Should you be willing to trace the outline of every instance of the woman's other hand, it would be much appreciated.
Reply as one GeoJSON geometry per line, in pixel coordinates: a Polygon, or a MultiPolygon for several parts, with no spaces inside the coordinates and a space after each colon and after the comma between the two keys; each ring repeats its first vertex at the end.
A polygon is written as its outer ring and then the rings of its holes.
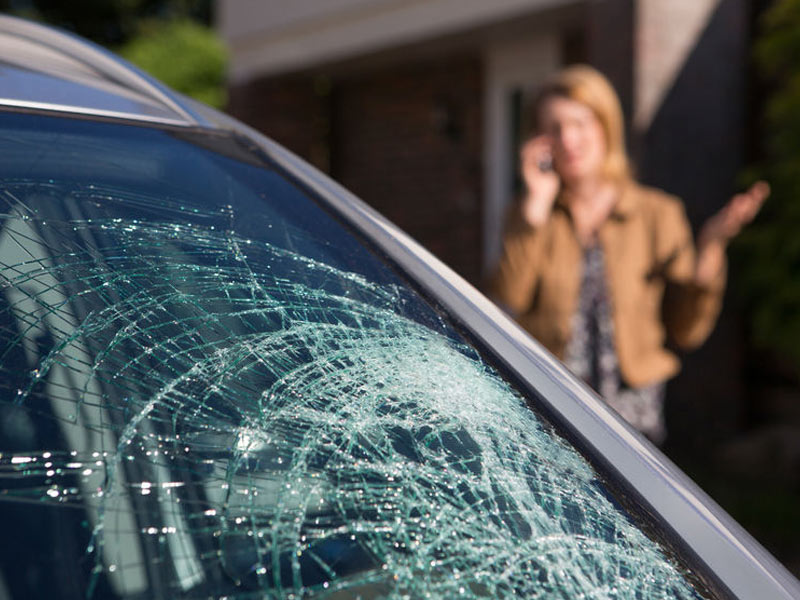
{"type": "Polygon", "coordinates": [[[525,220],[532,226],[537,227],[545,223],[549,217],[554,202],[560,188],[560,179],[553,168],[552,143],[549,136],[542,135],[529,139],[523,146],[520,153],[521,170],[526,189],[522,204],[522,213],[525,220]]]}
{"type": "Polygon", "coordinates": [[[716,276],[721,269],[724,261],[724,253],[729,241],[737,235],[749,223],[754,219],[770,192],[769,184],[764,181],[758,181],[744,192],[734,195],[729,202],[706,222],[702,228],[698,237],[698,250],[695,280],[699,285],[709,284],[716,276]]]}
{"type": "Polygon", "coordinates": [[[706,237],[708,241],[719,240],[726,243],[738,234],[742,228],[754,219],[770,192],[769,184],[764,181],[758,181],[744,192],[734,195],[726,205],[706,222],[701,233],[701,238],[706,237]]]}

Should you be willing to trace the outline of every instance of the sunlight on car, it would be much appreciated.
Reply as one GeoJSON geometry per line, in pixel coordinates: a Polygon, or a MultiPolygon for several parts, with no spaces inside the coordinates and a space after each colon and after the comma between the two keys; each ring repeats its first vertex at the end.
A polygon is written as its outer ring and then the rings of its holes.
{"type": "Polygon", "coordinates": [[[346,592],[372,598],[400,593],[414,597],[578,595],[591,590],[660,598],[699,597],[681,563],[646,535],[611,495],[606,483],[440,314],[358,240],[272,167],[244,164],[226,155],[224,143],[214,150],[197,147],[178,135],[107,124],[69,123],[39,117],[33,126],[2,116],[0,148],[15,160],[0,168],[5,218],[0,233],[4,402],[0,411],[6,442],[0,462],[0,494],[37,503],[26,518],[50,506],[85,510],[70,524],[90,563],[86,586],[125,596],[146,593],[153,571],[169,593],[231,594],[259,590],[346,592]]]}

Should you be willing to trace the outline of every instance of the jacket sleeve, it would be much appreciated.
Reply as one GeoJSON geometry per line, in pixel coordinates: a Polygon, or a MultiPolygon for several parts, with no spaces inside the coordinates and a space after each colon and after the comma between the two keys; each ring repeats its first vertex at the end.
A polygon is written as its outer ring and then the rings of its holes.
{"type": "Polygon", "coordinates": [[[489,297],[513,316],[518,317],[529,309],[533,301],[542,257],[542,243],[543,237],[541,228],[534,228],[526,222],[522,215],[519,203],[515,202],[506,216],[506,225],[503,240],[502,256],[489,282],[488,291],[489,297]]]}
{"type": "Polygon", "coordinates": [[[668,335],[675,344],[684,349],[692,349],[701,345],[712,331],[720,312],[726,283],[727,267],[726,262],[711,284],[701,286],[695,283],[696,252],[691,231],[682,204],[675,198],[665,205],[659,221],[657,236],[657,255],[661,263],[666,285],[663,310],[664,320],[668,335]]]}

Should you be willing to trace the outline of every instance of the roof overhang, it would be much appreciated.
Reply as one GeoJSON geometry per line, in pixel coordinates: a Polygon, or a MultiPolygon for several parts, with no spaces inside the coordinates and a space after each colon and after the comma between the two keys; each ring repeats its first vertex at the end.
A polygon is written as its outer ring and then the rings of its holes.
{"type": "Polygon", "coordinates": [[[218,19],[220,31],[231,51],[229,78],[232,84],[242,83],[255,78],[310,68],[323,64],[357,57],[490,25],[562,6],[575,4],[575,0],[425,0],[296,0],[290,4],[282,2],[258,0],[219,0],[218,19]]]}

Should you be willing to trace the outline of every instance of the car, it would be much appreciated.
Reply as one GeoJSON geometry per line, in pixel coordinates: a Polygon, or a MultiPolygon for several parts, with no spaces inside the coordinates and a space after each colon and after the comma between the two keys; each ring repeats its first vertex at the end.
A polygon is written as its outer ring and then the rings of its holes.
{"type": "Polygon", "coordinates": [[[100,47],[46,26],[2,15],[0,22],[0,199],[0,532],[0,598],[799,598],[799,582],[664,456],[630,427],[485,297],[367,205],[282,147],[245,125],[170,90],[100,47]]]}

